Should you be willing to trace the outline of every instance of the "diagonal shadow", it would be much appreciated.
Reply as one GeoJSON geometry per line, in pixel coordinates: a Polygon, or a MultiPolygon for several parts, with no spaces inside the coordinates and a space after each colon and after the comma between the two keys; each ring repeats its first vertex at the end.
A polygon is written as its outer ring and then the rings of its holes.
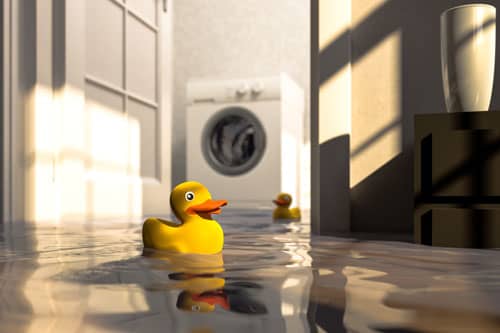
{"type": "Polygon", "coordinates": [[[492,19],[488,20],[482,24],[475,27],[469,32],[460,40],[456,43],[455,48],[458,49],[462,47],[467,43],[471,40],[470,39],[474,38],[476,34],[478,34],[481,30],[486,29],[496,23],[496,19],[492,19]]]}
{"type": "Polygon", "coordinates": [[[500,196],[489,196],[484,194],[486,189],[486,183],[489,178],[487,174],[486,163],[493,158],[498,156],[500,149],[500,138],[490,142],[485,141],[484,135],[479,136],[472,144],[471,148],[472,152],[468,158],[445,175],[436,181],[432,182],[432,153],[431,148],[432,138],[430,135],[422,140],[422,172],[421,183],[422,192],[417,194],[415,198],[415,204],[417,208],[424,203],[455,203],[466,206],[476,203],[496,203],[500,202],[500,196]],[[434,194],[442,190],[461,177],[470,175],[473,175],[473,183],[470,192],[471,196],[435,196],[434,194]]]}
{"type": "MultiPolygon", "coordinates": [[[[320,70],[316,89],[335,75],[345,66],[350,63],[354,64],[365,56],[394,31],[399,31],[401,36],[401,111],[399,123],[390,123],[349,153],[348,159],[363,153],[395,126],[401,126],[401,144],[402,150],[401,155],[380,168],[366,179],[351,189],[351,221],[359,232],[377,226],[384,226],[384,230],[412,231],[413,185],[411,180],[413,176],[413,148],[414,140],[413,115],[421,113],[445,112],[445,107],[442,86],[440,50],[440,16],[442,12],[451,7],[470,3],[470,1],[436,0],[423,5],[421,1],[415,0],[400,1],[389,0],[374,10],[358,24],[349,30],[345,30],[341,35],[321,50],[318,61],[320,70]],[[386,184],[390,184],[390,199],[395,200],[391,205],[391,212],[387,211],[387,204],[377,199],[388,190],[386,184]],[[346,52],[347,47],[351,52],[346,52]]],[[[500,93],[493,88],[491,109],[500,107],[500,93]]],[[[333,169],[334,165],[322,166],[331,160],[320,155],[321,170],[333,169]]],[[[464,43],[474,35],[472,30],[460,43],[464,43]]],[[[321,179],[321,187],[330,184],[330,180],[321,179]]],[[[485,0],[484,3],[498,5],[497,1],[485,0]]],[[[312,120],[316,117],[314,113],[315,107],[311,104],[312,120]]],[[[311,131],[314,136],[315,130],[312,126],[311,131]]],[[[320,174],[328,179],[330,175],[320,174]]],[[[346,157],[336,155],[342,160],[346,157]]],[[[360,8],[361,4],[354,4],[360,8]]]]}
{"type": "Polygon", "coordinates": [[[355,148],[351,150],[350,157],[353,158],[355,157],[367,149],[377,141],[380,139],[389,132],[401,124],[401,119],[398,118],[390,123],[368,138],[360,144],[355,148]]]}
{"type": "Polygon", "coordinates": [[[346,65],[351,62],[355,63],[368,53],[390,34],[399,29],[404,29],[406,20],[408,15],[409,1],[405,1],[389,0],[375,10],[365,19],[356,26],[345,31],[320,52],[320,85],[335,75],[346,65]],[[351,54],[345,52],[346,46],[349,47],[353,49],[351,54]],[[356,43],[359,39],[363,43],[356,43]]]}
{"type": "MultiPolygon", "coordinates": [[[[345,66],[349,63],[355,63],[367,54],[383,40],[393,32],[397,30],[403,31],[408,30],[408,24],[415,19],[415,11],[409,10],[416,5],[415,1],[403,1],[389,0],[375,10],[364,20],[352,29],[347,29],[338,37],[324,48],[320,53],[320,85],[324,83],[329,79],[334,76],[345,66]],[[352,48],[351,54],[345,52],[346,48],[352,48]],[[362,40],[364,43],[356,43],[357,40],[362,40]]],[[[456,45],[457,48],[462,46],[470,40],[480,29],[489,27],[497,21],[489,20],[482,25],[477,27],[465,35],[456,45]]],[[[435,12],[440,13],[449,8],[451,4],[456,5],[467,3],[467,1],[435,1],[435,12]]],[[[439,29],[437,33],[439,36],[439,29]]]]}
{"type": "Polygon", "coordinates": [[[3,49],[4,41],[4,19],[3,21],[4,13],[4,3],[3,0],[0,4],[0,70],[0,106],[2,110],[0,117],[0,156],[2,160],[0,164],[0,184],[2,184],[0,190],[0,224],[6,222],[3,221],[4,217],[4,185],[4,165],[7,160],[5,155],[4,146],[4,116],[5,112],[3,112],[4,100],[4,85],[3,81],[4,75],[4,47],[3,49]]]}

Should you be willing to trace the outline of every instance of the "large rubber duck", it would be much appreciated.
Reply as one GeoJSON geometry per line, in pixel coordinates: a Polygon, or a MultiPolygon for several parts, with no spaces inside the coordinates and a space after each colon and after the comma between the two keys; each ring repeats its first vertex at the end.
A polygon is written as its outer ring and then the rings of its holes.
{"type": "Polygon", "coordinates": [[[277,205],[273,213],[273,219],[299,220],[301,217],[300,209],[296,207],[297,208],[290,208],[292,201],[292,196],[287,193],[280,193],[277,197],[273,202],[277,205]]]}
{"type": "Polygon", "coordinates": [[[221,207],[227,204],[227,200],[213,200],[208,190],[200,183],[192,181],[188,181],[178,185],[172,190],[170,198],[170,204],[173,211],[176,216],[181,222],[180,224],[159,218],[149,218],[144,222],[142,232],[144,247],[180,253],[213,254],[220,252],[222,250],[224,241],[224,234],[220,225],[210,216],[213,214],[219,214],[221,211],[221,207]]]}

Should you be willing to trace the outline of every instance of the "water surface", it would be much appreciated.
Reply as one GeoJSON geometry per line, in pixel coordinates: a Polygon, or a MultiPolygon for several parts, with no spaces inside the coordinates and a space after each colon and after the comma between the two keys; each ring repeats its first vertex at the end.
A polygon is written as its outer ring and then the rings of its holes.
{"type": "Polygon", "coordinates": [[[218,218],[227,234],[223,254],[210,256],[176,255],[158,252],[143,252],[141,237],[141,221],[119,221],[64,225],[46,224],[34,226],[19,223],[0,226],[0,332],[332,332],[500,332],[500,252],[496,250],[434,248],[402,242],[373,241],[328,237],[310,237],[308,221],[274,224],[267,212],[226,211],[218,218]]]}

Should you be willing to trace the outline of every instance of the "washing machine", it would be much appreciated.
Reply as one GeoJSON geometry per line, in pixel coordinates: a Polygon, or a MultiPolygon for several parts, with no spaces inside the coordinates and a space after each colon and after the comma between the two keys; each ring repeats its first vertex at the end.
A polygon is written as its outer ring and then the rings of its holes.
{"type": "Polygon", "coordinates": [[[299,204],[300,166],[300,155],[302,139],[303,116],[305,105],[303,90],[285,73],[274,77],[268,77],[226,80],[190,80],[187,86],[186,149],[187,180],[195,180],[205,184],[214,197],[229,200],[228,208],[273,208],[272,200],[279,192],[291,193],[294,199],[293,205],[299,204]]]}

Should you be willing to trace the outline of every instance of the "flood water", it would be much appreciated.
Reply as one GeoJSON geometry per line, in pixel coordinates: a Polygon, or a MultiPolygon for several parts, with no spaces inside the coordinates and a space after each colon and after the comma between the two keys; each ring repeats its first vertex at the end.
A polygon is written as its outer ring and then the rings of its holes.
{"type": "Polygon", "coordinates": [[[141,236],[141,221],[109,222],[55,225],[47,224],[34,226],[19,223],[0,226],[0,332],[332,332],[500,332],[500,251],[462,249],[434,248],[402,242],[376,241],[361,241],[354,239],[310,236],[308,221],[274,225],[267,212],[231,212],[226,210],[218,219],[223,226],[226,236],[225,248],[221,256],[175,255],[158,252],[143,252],[141,236]]]}

